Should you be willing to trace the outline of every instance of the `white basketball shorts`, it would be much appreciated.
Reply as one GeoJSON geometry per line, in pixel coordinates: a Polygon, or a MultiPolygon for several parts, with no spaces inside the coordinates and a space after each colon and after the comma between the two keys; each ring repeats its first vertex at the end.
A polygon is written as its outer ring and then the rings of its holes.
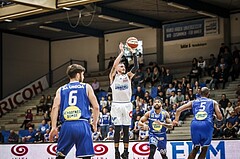
{"type": "Polygon", "coordinates": [[[120,125],[129,126],[131,125],[132,113],[133,106],[131,102],[121,103],[114,102],[112,103],[111,112],[112,120],[114,125],[120,125]]]}

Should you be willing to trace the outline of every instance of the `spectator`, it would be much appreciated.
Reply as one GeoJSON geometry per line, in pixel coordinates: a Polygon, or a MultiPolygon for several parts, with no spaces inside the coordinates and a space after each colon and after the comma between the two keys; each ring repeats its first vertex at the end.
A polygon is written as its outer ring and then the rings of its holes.
{"type": "Polygon", "coordinates": [[[215,119],[214,122],[214,128],[213,137],[216,138],[221,138],[223,136],[223,132],[225,125],[225,119],[223,118],[224,119],[220,120],[215,119]]]}
{"type": "Polygon", "coordinates": [[[140,121],[141,116],[137,116],[136,119],[135,123],[134,121],[134,125],[133,132],[135,141],[136,140],[139,138],[139,133],[140,127],[138,125],[139,119],[140,121]]]}
{"type": "Polygon", "coordinates": [[[0,129],[0,144],[3,143],[4,143],[4,137],[0,129]]]}
{"type": "Polygon", "coordinates": [[[147,67],[144,75],[144,86],[146,89],[146,86],[151,86],[152,77],[152,73],[150,67],[147,67]]]}
{"type": "Polygon", "coordinates": [[[107,107],[109,113],[111,111],[112,103],[112,97],[113,96],[109,95],[107,97],[107,107]]]}
{"type": "Polygon", "coordinates": [[[226,123],[229,128],[231,126],[227,124],[229,124],[229,122],[232,126],[232,129],[233,127],[236,131],[237,133],[239,129],[238,125],[239,123],[239,121],[238,116],[236,115],[234,111],[231,111],[230,113],[230,117],[226,119],[226,123]]]}
{"type": "Polygon", "coordinates": [[[210,82],[209,87],[212,91],[213,90],[219,87],[218,86],[218,85],[221,74],[219,70],[219,68],[217,65],[215,68],[215,71],[213,71],[211,77],[212,75],[212,78],[210,82]]]}
{"type": "Polygon", "coordinates": [[[29,127],[28,131],[25,137],[24,135],[22,138],[22,142],[24,143],[28,142],[26,143],[33,143],[35,140],[35,133],[32,127],[29,127]]]}
{"type": "Polygon", "coordinates": [[[209,76],[211,76],[212,72],[213,71],[214,71],[217,64],[217,60],[214,55],[215,54],[210,54],[210,59],[208,61],[207,71],[209,76]]]}
{"type": "Polygon", "coordinates": [[[34,130],[35,126],[30,120],[26,125],[25,130],[28,130],[31,126],[34,130]]]}
{"type": "Polygon", "coordinates": [[[170,98],[172,92],[174,91],[175,93],[175,86],[174,88],[171,82],[169,85],[169,86],[166,91],[166,98],[170,98]]]}
{"type": "Polygon", "coordinates": [[[237,58],[240,59],[240,52],[237,47],[238,46],[234,46],[234,50],[232,55],[233,59],[237,58]]]}
{"type": "Polygon", "coordinates": [[[161,100],[164,104],[166,98],[163,91],[159,91],[157,95],[161,100]]]}
{"type": "Polygon", "coordinates": [[[17,144],[19,140],[19,135],[15,133],[15,131],[14,130],[10,130],[10,134],[8,138],[8,143],[12,143],[17,144]]]}
{"type": "Polygon", "coordinates": [[[43,118],[44,116],[44,120],[48,123],[50,120],[51,122],[51,115],[50,117],[51,111],[52,108],[50,107],[48,111],[45,112],[43,118]]]}
{"type": "Polygon", "coordinates": [[[109,126],[109,130],[107,134],[107,137],[103,140],[114,140],[114,130],[113,126],[109,126]]]}
{"type": "MultiPolygon", "coordinates": [[[[187,77],[183,76],[181,82],[182,87],[184,90],[184,92],[186,92],[187,83],[189,83],[186,78],[187,77]]],[[[184,94],[185,94],[186,93],[184,93],[184,94]]]]}
{"type": "Polygon", "coordinates": [[[230,102],[228,98],[227,99],[226,94],[222,94],[221,99],[219,102],[219,103],[224,110],[226,110],[227,107],[229,102],[230,102]]]}
{"type": "Polygon", "coordinates": [[[224,45],[226,44],[222,43],[220,48],[219,51],[218,58],[218,62],[219,62],[225,51],[226,46],[224,45]]]}
{"type": "Polygon", "coordinates": [[[40,110],[43,111],[44,111],[43,108],[44,110],[46,100],[45,95],[42,95],[40,101],[39,100],[39,104],[36,105],[37,109],[37,115],[38,115],[40,110]]]}
{"type": "Polygon", "coordinates": [[[230,72],[232,79],[232,81],[236,81],[234,80],[236,79],[239,77],[240,71],[240,65],[239,58],[235,58],[234,61],[234,62],[231,68],[230,72]]]}
{"type": "Polygon", "coordinates": [[[138,69],[136,73],[135,72],[135,77],[134,75],[132,80],[133,84],[133,87],[136,88],[138,86],[143,86],[144,84],[144,73],[140,70],[142,69],[138,69]]]}
{"type": "Polygon", "coordinates": [[[24,125],[24,129],[26,129],[26,125],[27,123],[32,121],[33,119],[33,115],[31,111],[31,109],[27,109],[26,113],[25,114],[25,119],[20,127],[21,128],[23,128],[24,125]]]}
{"type": "Polygon", "coordinates": [[[95,77],[94,80],[91,85],[94,91],[95,96],[97,96],[100,90],[100,85],[97,79],[95,77]]]}
{"type": "Polygon", "coordinates": [[[236,128],[235,130],[232,124],[233,123],[227,123],[226,125],[226,129],[225,127],[223,134],[224,133],[223,139],[224,138],[225,139],[229,139],[236,138],[236,131],[237,133],[236,128]]]}
{"type": "Polygon", "coordinates": [[[183,104],[184,100],[184,95],[182,93],[181,89],[178,89],[177,92],[176,101],[179,107],[180,106],[183,104]]]}
{"type": "Polygon", "coordinates": [[[144,114],[144,112],[140,109],[139,105],[138,107],[137,105],[135,110],[133,110],[132,115],[132,129],[134,126],[134,124],[137,119],[137,116],[141,116],[141,118],[144,114]]]}
{"type": "Polygon", "coordinates": [[[173,76],[170,72],[170,69],[166,69],[166,74],[163,78],[163,87],[166,88],[169,84],[173,82],[173,76]]]}
{"type": "Polygon", "coordinates": [[[100,113],[100,117],[99,119],[101,131],[102,138],[106,138],[107,137],[107,133],[109,129],[109,127],[111,123],[111,118],[110,113],[109,113],[107,108],[103,108],[102,113],[100,113]]]}
{"type": "Polygon", "coordinates": [[[38,128],[42,134],[45,134],[47,129],[50,129],[49,125],[47,124],[45,120],[42,120],[41,124],[39,124],[38,128]]]}
{"type": "Polygon", "coordinates": [[[102,128],[98,127],[97,131],[92,133],[92,137],[93,141],[100,141],[102,138],[101,133],[101,129],[102,128]]]}
{"type": "Polygon", "coordinates": [[[199,67],[198,69],[197,65],[193,65],[190,72],[188,76],[189,76],[189,82],[192,83],[192,79],[197,79],[195,80],[199,81],[200,74],[199,67]]]}
{"type": "MultiPolygon", "coordinates": [[[[163,66],[161,66],[160,69],[160,82],[163,82],[161,83],[163,86],[163,83],[164,85],[163,80],[166,75],[166,68],[163,66]]],[[[167,84],[167,86],[168,86],[168,85],[167,84]]]]}
{"type": "Polygon", "coordinates": [[[160,82],[160,75],[158,67],[154,67],[153,69],[152,80],[151,85],[153,86],[157,86],[160,82]]]}
{"type": "Polygon", "coordinates": [[[206,61],[202,58],[204,57],[200,56],[198,62],[197,67],[199,68],[199,72],[200,76],[204,75],[205,77],[206,73],[205,74],[206,66],[206,61]]]}
{"type": "Polygon", "coordinates": [[[220,69],[220,78],[218,79],[219,83],[222,83],[222,89],[226,88],[225,87],[225,85],[228,79],[228,73],[226,69],[222,66],[220,69]]]}
{"type": "Polygon", "coordinates": [[[48,112],[50,107],[51,108],[53,103],[53,99],[52,99],[51,95],[48,95],[46,99],[45,107],[43,111],[45,113],[47,110],[48,112]]]}
{"type": "Polygon", "coordinates": [[[142,90],[141,86],[137,86],[137,89],[135,93],[135,97],[139,96],[139,98],[144,98],[144,95],[146,93],[142,90]]]}
{"type": "Polygon", "coordinates": [[[100,105],[99,103],[100,109],[98,110],[102,111],[102,109],[107,107],[107,101],[106,101],[104,96],[102,97],[101,98],[100,105]]]}
{"type": "Polygon", "coordinates": [[[192,61],[192,66],[197,66],[198,62],[199,61],[195,58],[193,58],[192,61]]]}
{"type": "Polygon", "coordinates": [[[234,109],[231,102],[229,101],[227,106],[225,110],[225,114],[224,115],[227,120],[230,116],[230,112],[234,111],[234,109]]]}
{"type": "Polygon", "coordinates": [[[37,129],[36,132],[35,136],[35,140],[34,143],[43,143],[44,139],[44,135],[41,133],[39,129],[37,129]]]}
{"type": "Polygon", "coordinates": [[[50,129],[46,129],[46,133],[44,135],[44,142],[49,142],[49,137],[50,129]]]}
{"type": "Polygon", "coordinates": [[[232,64],[232,56],[230,52],[228,47],[225,47],[223,56],[221,57],[224,58],[225,63],[226,61],[227,67],[226,65],[226,70],[229,71],[232,64]]]}
{"type": "Polygon", "coordinates": [[[188,95],[190,99],[191,100],[192,100],[196,99],[196,95],[194,93],[193,95],[193,90],[191,89],[189,89],[188,95]]]}
{"type": "Polygon", "coordinates": [[[145,128],[141,127],[139,131],[139,136],[138,140],[143,141],[145,141],[149,139],[149,130],[148,129],[146,130],[143,129],[145,128]]]}
{"type": "Polygon", "coordinates": [[[148,91],[146,91],[145,94],[144,99],[148,105],[150,102],[150,100],[153,101],[153,99],[148,91]]]}
{"type": "Polygon", "coordinates": [[[177,97],[174,90],[173,92],[172,90],[171,94],[171,98],[170,96],[169,102],[171,106],[175,104],[177,104],[177,97]]]}

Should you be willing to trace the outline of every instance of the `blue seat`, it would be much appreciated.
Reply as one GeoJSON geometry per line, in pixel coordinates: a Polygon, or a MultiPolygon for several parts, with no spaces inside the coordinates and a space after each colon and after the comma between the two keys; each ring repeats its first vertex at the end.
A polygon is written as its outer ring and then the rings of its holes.
{"type": "Polygon", "coordinates": [[[4,138],[4,143],[8,143],[8,137],[9,139],[10,131],[8,130],[3,130],[1,131],[4,138]]]}
{"type": "Polygon", "coordinates": [[[28,134],[28,130],[19,130],[19,134],[18,132],[20,138],[27,135],[28,134]]]}

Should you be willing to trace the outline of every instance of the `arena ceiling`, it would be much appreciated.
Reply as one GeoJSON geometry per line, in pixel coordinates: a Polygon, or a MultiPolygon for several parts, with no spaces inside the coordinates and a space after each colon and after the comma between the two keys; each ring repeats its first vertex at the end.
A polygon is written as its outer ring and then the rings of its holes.
{"type": "Polygon", "coordinates": [[[0,0],[0,30],[3,32],[32,37],[41,39],[54,41],[55,40],[69,39],[79,37],[88,37],[86,36],[102,37],[106,34],[111,33],[148,27],[157,28],[161,28],[163,24],[186,20],[190,20],[211,17],[218,17],[229,18],[230,14],[240,12],[240,0],[51,0],[55,2],[54,6],[51,6],[50,1],[45,0],[41,0],[41,2],[46,1],[47,4],[33,4],[35,0],[0,0]],[[24,1],[32,1],[32,4],[22,2],[24,1]]]}

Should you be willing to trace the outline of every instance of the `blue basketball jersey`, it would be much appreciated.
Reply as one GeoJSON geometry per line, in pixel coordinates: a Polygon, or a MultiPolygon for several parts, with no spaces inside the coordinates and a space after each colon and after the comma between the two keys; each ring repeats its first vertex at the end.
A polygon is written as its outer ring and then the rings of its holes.
{"type": "Polygon", "coordinates": [[[158,125],[158,124],[154,122],[157,120],[161,121],[159,122],[164,122],[165,124],[166,120],[166,111],[162,109],[162,111],[158,114],[156,113],[154,109],[153,108],[150,112],[150,115],[148,119],[149,123],[149,134],[161,135],[160,136],[163,134],[166,134],[166,127],[162,126],[163,125],[158,125]]]}
{"type": "Polygon", "coordinates": [[[111,123],[111,117],[109,113],[105,114],[102,114],[102,117],[101,115],[99,120],[100,122],[100,126],[110,125],[111,123]]]}
{"type": "Polygon", "coordinates": [[[200,97],[202,98],[199,98],[193,101],[192,106],[193,115],[194,115],[193,121],[207,121],[211,123],[213,123],[214,106],[214,101],[211,99],[204,97],[200,97]]]}
{"type": "Polygon", "coordinates": [[[87,95],[86,88],[87,85],[85,83],[81,83],[76,81],[77,82],[71,82],[61,87],[60,92],[61,99],[60,112],[60,120],[61,122],[68,121],[72,121],[76,120],[83,119],[89,120],[91,116],[90,109],[90,103],[87,95]]]}

